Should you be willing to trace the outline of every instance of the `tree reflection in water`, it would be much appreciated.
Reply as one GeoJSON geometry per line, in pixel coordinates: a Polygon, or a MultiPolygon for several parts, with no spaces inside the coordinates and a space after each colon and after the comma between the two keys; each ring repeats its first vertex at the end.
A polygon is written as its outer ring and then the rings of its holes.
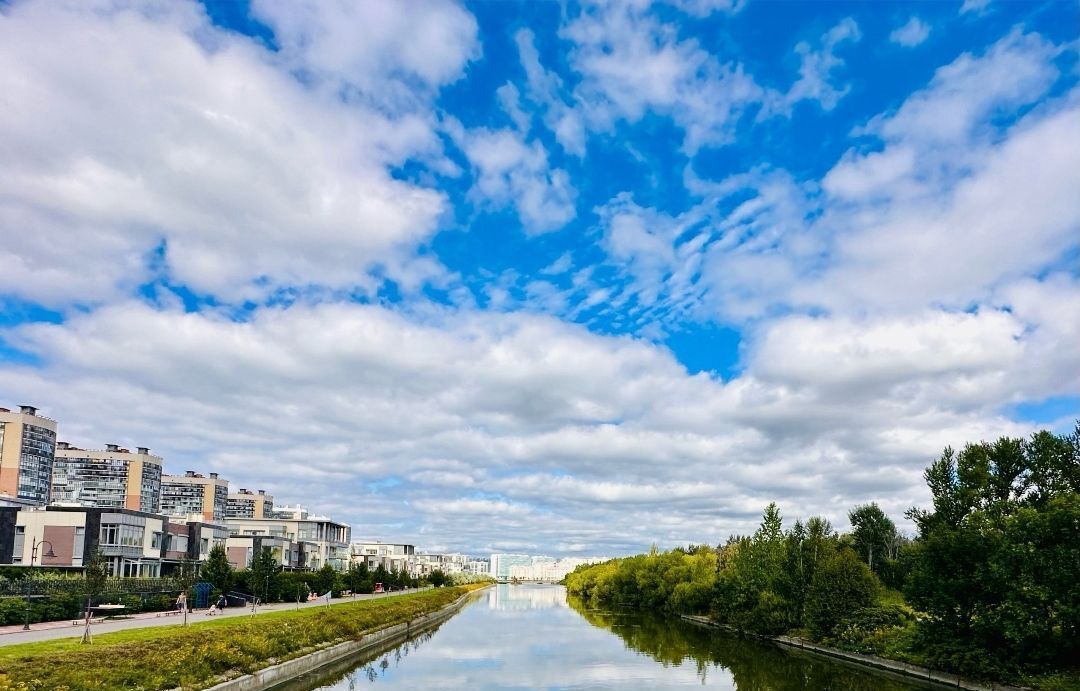
{"type": "Polygon", "coordinates": [[[666,667],[694,664],[703,684],[707,683],[710,671],[717,669],[727,670],[739,691],[900,691],[924,688],[929,686],[861,669],[790,650],[776,645],[693,624],[672,616],[663,616],[632,611],[618,612],[589,609],[578,598],[568,597],[569,605],[592,625],[612,632],[623,640],[628,648],[645,655],[666,667]]]}

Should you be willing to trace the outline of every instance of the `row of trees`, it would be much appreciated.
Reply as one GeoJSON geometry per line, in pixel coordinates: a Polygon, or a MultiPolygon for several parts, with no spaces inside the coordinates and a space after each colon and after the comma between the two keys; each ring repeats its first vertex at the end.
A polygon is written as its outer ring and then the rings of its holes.
{"type": "Polygon", "coordinates": [[[739,629],[765,634],[794,632],[843,647],[877,653],[973,675],[1006,678],[1065,668],[1080,658],[1080,424],[1072,435],[1036,434],[1029,438],[968,445],[959,454],[948,448],[925,472],[933,507],[908,511],[919,532],[912,539],[899,534],[894,523],[875,503],[856,507],[849,514],[852,532],[841,535],[822,517],[796,522],[786,531],[775,503],[766,508],[760,527],[751,536],[733,536],[717,547],[701,546],[637,556],[577,569],[566,581],[570,593],[592,604],[705,614],[739,629]]]}
{"type": "Polygon", "coordinates": [[[347,572],[338,571],[328,564],[316,571],[284,572],[268,547],[255,554],[247,569],[233,569],[229,563],[224,546],[218,545],[212,549],[199,575],[199,580],[211,583],[216,594],[234,592],[258,598],[264,602],[306,600],[310,593],[324,594],[330,592],[336,597],[346,591],[357,593],[372,593],[377,582],[383,584],[384,588],[401,589],[420,586],[421,581],[409,575],[406,571],[387,570],[381,564],[374,570],[370,570],[365,563],[352,564],[347,572]]]}

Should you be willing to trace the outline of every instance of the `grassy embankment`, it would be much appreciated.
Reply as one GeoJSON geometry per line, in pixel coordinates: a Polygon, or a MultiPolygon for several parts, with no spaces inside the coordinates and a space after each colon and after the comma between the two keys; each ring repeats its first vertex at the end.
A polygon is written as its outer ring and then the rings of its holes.
{"type": "Polygon", "coordinates": [[[77,691],[85,689],[138,689],[143,691],[178,688],[193,689],[204,688],[223,679],[240,676],[335,643],[358,639],[363,635],[438,610],[479,585],[443,588],[384,599],[364,600],[330,607],[268,613],[252,618],[232,618],[200,622],[184,628],[175,627],[134,629],[95,636],[94,645],[82,645],[77,638],[0,647],[0,691],[77,691]]]}

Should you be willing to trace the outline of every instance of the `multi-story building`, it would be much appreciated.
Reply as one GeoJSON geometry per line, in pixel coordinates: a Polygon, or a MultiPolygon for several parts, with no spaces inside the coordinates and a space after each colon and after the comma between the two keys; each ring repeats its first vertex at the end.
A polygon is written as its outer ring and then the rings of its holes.
{"type": "Polygon", "coordinates": [[[276,509],[271,518],[231,518],[226,521],[232,537],[255,536],[285,537],[297,544],[302,558],[296,567],[304,569],[318,569],[327,563],[340,572],[348,569],[350,558],[349,544],[351,532],[350,526],[323,516],[312,515],[301,506],[284,506],[276,509]]]}
{"type": "Polygon", "coordinates": [[[242,488],[236,493],[230,493],[227,498],[226,513],[226,518],[271,518],[274,514],[273,497],[260,490],[253,492],[247,489],[242,488]]]}
{"type": "Polygon", "coordinates": [[[17,413],[5,408],[0,408],[0,495],[30,502],[34,505],[43,506],[49,502],[52,470],[56,441],[57,425],[55,421],[38,415],[36,407],[21,405],[17,413]]]}
{"type": "Polygon", "coordinates": [[[170,516],[203,521],[210,523],[221,523],[225,518],[228,495],[228,481],[218,477],[217,473],[209,473],[207,477],[193,471],[188,471],[183,475],[163,475],[161,482],[161,512],[170,516]]]}
{"type": "Polygon", "coordinates": [[[527,566],[533,564],[533,557],[528,555],[518,554],[505,554],[497,553],[491,555],[490,564],[490,575],[497,580],[504,581],[508,581],[511,577],[510,572],[510,568],[514,566],[527,566]]]}
{"type": "Polygon", "coordinates": [[[375,570],[380,565],[388,571],[399,571],[404,570],[414,576],[424,574],[418,573],[418,565],[413,545],[401,543],[384,543],[380,541],[357,541],[350,545],[350,561],[357,564],[365,563],[369,570],[375,570]]]}
{"type": "Polygon", "coordinates": [[[63,442],[58,442],[52,472],[51,504],[73,504],[94,507],[126,508],[156,514],[160,509],[162,469],[162,458],[151,454],[147,447],[138,447],[135,453],[114,444],[107,444],[105,450],[83,450],[63,442]]]}
{"type": "Polygon", "coordinates": [[[221,526],[173,521],[162,515],[121,508],[51,506],[34,509],[0,508],[0,564],[36,566],[81,568],[93,550],[100,549],[113,576],[152,577],[171,575],[184,563],[197,563],[205,560],[211,548],[227,538],[227,528],[221,526]]]}
{"type": "Polygon", "coordinates": [[[230,535],[226,541],[227,557],[231,566],[237,569],[245,569],[249,567],[254,556],[266,548],[270,549],[275,562],[284,570],[294,570],[299,568],[304,561],[303,543],[297,543],[287,537],[266,535],[230,535]]]}

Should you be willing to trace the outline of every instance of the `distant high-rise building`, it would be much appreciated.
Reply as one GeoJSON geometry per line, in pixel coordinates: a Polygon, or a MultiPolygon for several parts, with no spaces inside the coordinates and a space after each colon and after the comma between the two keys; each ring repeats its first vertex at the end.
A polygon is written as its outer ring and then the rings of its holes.
{"type": "Polygon", "coordinates": [[[107,444],[105,450],[83,450],[59,441],[56,450],[52,473],[51,502],[55,504],[75,504],[91,507],[110,507],[131,509],[156,514],[160,509],[162,470],[162,458],[151,454],[147,447],[138,447],[135,453],[114,444],[107,444]]]}
{"type": "Polygon", "coordinates": [[[238,493],[230,493],[227,499],[226,518],[271,518],[274,514],[273,496],[266,494],[263,489],[256,492],[241,488],[238,493]]]}
{"type": "Polygon", "coordinates": [[[528,555],[518,554],[492,554],[490,561],[490,575],[497,580],[509,580],[510,576],[510,568],[513,566],[530,566],[533,562],[533,557],[528,555]]]}
{"type": "Polygon", "coordinates": [[[49,501],[51,480],[56,441],[57,422],[38,415],[35,406],[21,405],[17,413],[5,408],[0,408],[0,494],[31,502],[36,505],[46,505],[49,501]]]}
{"type": "Polygon", "coordinates": [[[184,475],[163,475],[161,483],[161,512],[167,515],[192,519],[199,519],[212,523],[224,521],[228,497],[228,481],[218,477],[218,473],[210,473],[206,476],[188,470],[184,475]]]}

